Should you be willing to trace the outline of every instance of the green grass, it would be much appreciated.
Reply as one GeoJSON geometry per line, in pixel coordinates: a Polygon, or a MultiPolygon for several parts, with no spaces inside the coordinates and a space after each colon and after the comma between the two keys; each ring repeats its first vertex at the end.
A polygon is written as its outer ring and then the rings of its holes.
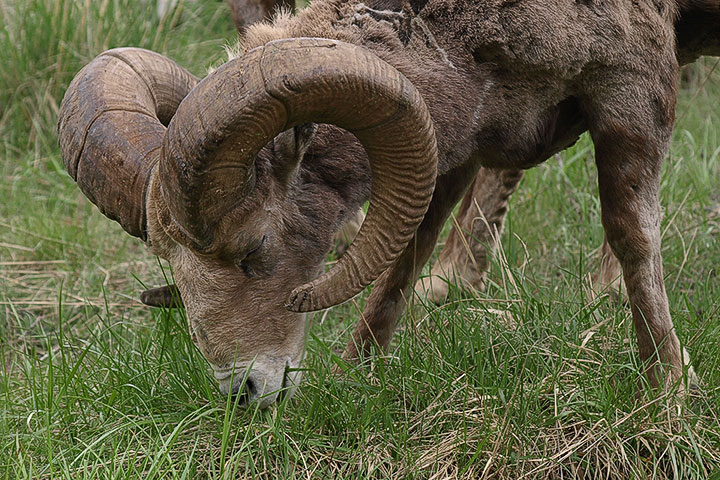
{"type": "Polygon", "coordinates": [[[589,294],[587,278],[597,267],[595,247],[602,241],[592,148],[588,139],[528,173],[512,200],[501,254],[492,262],[488,292],[461,296],[439,309],[417,301],[404,318],[391,350],[337,376],[330,373],[359,314],[350,304],[314,316],[303,383],[295,397],[265,411],[233,408],[217,390],[204,359],[190,342],[182,313],[142,308],[136,300],[142,284],[160,284],[164,276],[156,260],[135,240],[97,212],[63,170],[56,143],[55,124],[60,97],[75,72],[101,50],[124,44],[159,49],[199,74],[224,57],[222,46],[234,38],[226,5],[214,0],[182,5],[182,10],[160,22],[152,4],[132,0],[28,0],[24,2],[0,1],[0,146],[0,363],[0,478],[481,478],[720,478],[720,187],[720,73],[713,59],[702,60],[682,92],[672,150],[663,170],[662,199],[665,210],[663,249],[672,314],[702,382],[701,392],[679,405],[671,396],[635,395],[641,376],[628,309],[623,304],[589,294]]]}

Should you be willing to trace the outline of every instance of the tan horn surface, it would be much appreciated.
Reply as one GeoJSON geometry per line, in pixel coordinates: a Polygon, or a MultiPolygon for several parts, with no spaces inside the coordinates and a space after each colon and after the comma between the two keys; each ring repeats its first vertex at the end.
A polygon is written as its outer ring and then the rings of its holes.
{"type": "Polygon", "coordinates": [[[208,252],[217,249],[232,231],[242,225],[242,216],[252,203],[255,180],[254,156],[278,133],[296,125],[313,122],[334,124],[351,132],[358,138],[368,153],[373,181],[370,206],[367,217],[352,245],[334,268],[311,283],[295,289],[287,307],[298,312],[329,307],[351,298],[376,278],[394,261],[410,240],[427,210],[434,187],[437,164],[437,149],[432,121],[420,94],[401,73],[366,49],[332,40],[300,38],[272,42],[226,64],[205,79],[188,95],[169,125],[159,172],[165,201],[171,214],[164,226],[172,235],[189,238],[195,249],[208,252]]]}
{"type": "Polygon", "coordinates": [[[88,198],[108,217],[119,222],[128,233],[146,240],[145,195],[152,170],[158,161],[165,127],[182,100],[198,81],[195,77],[171,60],[156,53],[136,48],[119,48],[102,53],[81,70],[72,81],[61,104],[58,131],[61,153],[67,170],[88,198]]]}
{"type": "Polygon", "coordinates": [[[146,290],[141,293],[140,300],[143,304],[153,307],[174,308],[183,308],[184,306],[180,292],[176,285],[172,284],[146,290]]]}

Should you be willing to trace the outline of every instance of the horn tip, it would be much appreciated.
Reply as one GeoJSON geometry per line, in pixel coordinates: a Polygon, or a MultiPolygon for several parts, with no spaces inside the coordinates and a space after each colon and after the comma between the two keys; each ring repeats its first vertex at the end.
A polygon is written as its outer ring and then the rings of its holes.
{"type": "Polygon", "coordinates": [[[183,308],[183,303],[176,286],[171,284],[170,286],[158,287],[143,291],[140,296],[140,301],[147,306],[167,308],[183,308]]]}
{"type": "Polygon", "coordinates": [[[314,302],[313,293],[314,286],[312,283],[303,285],[293,290],[285,306],[288,310],[299,313],[308,312],[314,310],[313,306],[314,302]]]}

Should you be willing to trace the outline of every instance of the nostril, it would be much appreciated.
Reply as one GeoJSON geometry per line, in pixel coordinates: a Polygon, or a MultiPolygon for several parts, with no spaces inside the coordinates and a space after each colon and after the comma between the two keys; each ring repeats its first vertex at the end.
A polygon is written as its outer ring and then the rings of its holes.
{"type": "Polygon", "coordinates": [[[240,405],[245,404],[256,396],[256,386],[254,382],[249,378],[246,381],[238,385],[234,386],[231,394],[233,401],[237,401],[240,405]]]}
{"type": "Polygon", "coordinates": [[[240,405],[244,405],[248,402],[249,396],[247,390],[241,385],[233,387],[231,395],[232,401],[240,405]]]}
{"type": "Polygon", "coordinates": [[[256,388],[255,384],[252,380],[251,378],[248,378],[245,383],[245,387],[247,392],[249,392],[250,397],[253,398],[256,396],[256,388]]]}

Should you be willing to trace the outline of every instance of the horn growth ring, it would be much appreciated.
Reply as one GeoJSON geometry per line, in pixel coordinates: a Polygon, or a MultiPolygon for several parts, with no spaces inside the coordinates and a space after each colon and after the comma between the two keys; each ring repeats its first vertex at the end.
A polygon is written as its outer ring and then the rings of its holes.
{"type": "Polygon", "coordinates": [[[307,123],[328,123],[346,129],[355,135],[368,153],[373,182],[368,215],[353,243],[335,267],[314,281],[295,290],[288,301],[288,308],[295,311],[310,311],[329,307],[351,298],[381,274],[405,248],[423,218],[432,197],[437,171],[437,148],[432,121],[422,97],[406,77],[367,49],[329,39],[297,38],[271,42],[225,64],[197,85],[180,106],[168,127],[159,168],[163,196],[172,220],[197,251],[211,253],[220,248],[250,209],[257,206],[255,155],[277,134],[296,125],[307,123]]]}

